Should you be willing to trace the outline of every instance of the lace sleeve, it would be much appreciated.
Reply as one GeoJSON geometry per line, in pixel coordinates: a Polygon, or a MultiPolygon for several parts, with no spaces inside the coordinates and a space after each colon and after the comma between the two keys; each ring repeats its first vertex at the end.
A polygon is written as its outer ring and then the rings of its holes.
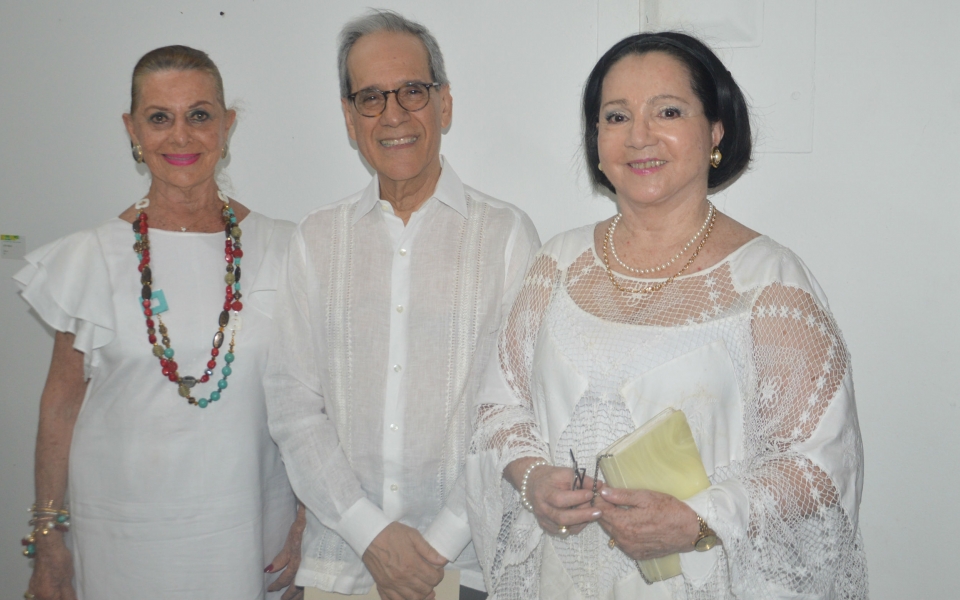
{"type": "Polygon", "coordinates": [[[467,484],[467,507],[476,550],[483,570],[486,587],[491,599],[533,598],[538,596],[540,554],[537,550],[542,533],[533,515],[521,507],[518,494],[503,477],[503,470],[511,461],[524,457],[549,458],[548,446],[541,436],[534,411],[530,387],[534,350],[544,314],[559,278],[556,260],[540,253],[528,271],[516,300],[500,335],[498,346],[498,361],[491,361],[476,408],[473,438],[465,472],[467,484]]]}
{"type": "MultiPolygon", "coordinates": [[[[786,592],[812,598],[866,598],[866,565],[857,523],[862,475],[862,450],[854,403],[848,351],[832,317],[809,292],[775,283],[761,290],[752,309],[751,330],[756,371],[755,392],[744,408],[745,460],[731,465],[729,474],[718,473],[717,479],[734,478],[748,499],[749,511],[745,528],[717,514],[717,526],[729,564],[732,588],[745,597],[780,597],[786,592]]],[[[710,502],[713,515],[718,503],[710,502]]]]}
{"type": "Polygon", "coordinates": [[[529,270],[498,341],[499,372],[489,373],[485,382],[487,388],[477,409],[475,433],[473,439],[473,452],[480,453],[492,450],[498,454],[498,466],[501,472],[512,461],[526,456],[548,457],[548,449],[539,434],[533,409],[530,382],[535,347],[540,326],[558,276],[555,259],[545,255],[539,255],[529,270]]]}

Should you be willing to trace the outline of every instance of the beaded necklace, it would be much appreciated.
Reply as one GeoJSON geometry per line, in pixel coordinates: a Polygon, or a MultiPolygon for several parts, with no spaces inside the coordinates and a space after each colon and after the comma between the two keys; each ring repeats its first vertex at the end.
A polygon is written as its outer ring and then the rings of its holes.
{"type": "Polygon", "coordinates": [[[239,320],[239,313],[242,309],[240,286],[241,272],[240,266],[243,253],[240,239],[242,232],[228,198],[218,189],[218,197],[223,203],[221,214],[224,224],[225,235],[226,287],[223,308],[218,321],[218,329],[213,338],[210,358],[200,378],[180,375],[167,329],[158,314],[154,315],[152,308],[152,271],[150,267],[150,251],[148,219],[145,209],[149,206],[149,199],[145,197],[134,206],[138,209],[137,217],[132,224],[136,240],[133,248],[139,260],[142,306],[146,321],[148,340],[153,347],[152,352],[159,360],[162,374],[178,386],[179,393],[190,404],[205,408],[209,403],[218,401],[227,385],[227,379],[232,373],[231,363],[235,360],[234,349],[236,332],[239,320]],[[197,399],[192,396],[192,388],[198,383],[207,383],[213,374],[225,337],[224,330],[231,321],[230,310],[236,323],[232,330],[228,351],[223,357],[226,364],[221,370],[223,377],[217,381],[217,390],[210,392],[209,399],[203,398],[197,399]],[[158,330],[160,335],[160,344],[157,336],[158,330]]]}
{"type": "Polygon", "coordinates": [[[622,293],[644,295],[659,291],[671,283],[688,269],[696,259],[710,235],[715,223],[716,211],[711,211],[711,215],[704,235],[694,252],[684,266],[676,273],[665,280],[656,284],[634,288],[624,287],[617,280],[608,260],[608,250],[612,245],[612,235],[615,222],[607,229],[604,237],[603,254],[603,261],[608,277],[616,289],[622,293]]]}

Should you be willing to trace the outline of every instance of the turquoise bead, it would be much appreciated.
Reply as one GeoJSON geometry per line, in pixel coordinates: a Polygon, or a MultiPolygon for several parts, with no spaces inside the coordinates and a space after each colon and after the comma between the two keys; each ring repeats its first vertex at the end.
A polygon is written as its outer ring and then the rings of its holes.
{"type": "Polygon", "coordinates": [[[228,352],[224,357],[225,362],[230,363],[232,363],[235,359],[234,353],[228,352]]]}
{"type": "Polygon", "coordinates": [[[231,223],[236,224],[237,222],[237,220],[235,216],[231,215],[230,220],[231,223]]]}
{"type": "Polygon", "coordinates": [[[205,408],[208,404],[208,403],[207,399],[203,398],[201,398],[198,402],[198,406],[201,408],[205,408]]]}
{"type": "Polygon", "coordinates": [[[61,514],[57,516],[56,521],[61,524],[66,522],[67,520],[67,515],[66,515],[61,514]]]}
{"type": "Polygon", "coordinates": [[[228,385],[228,383],[226,379],[222,379],[217,382],[217,384],[218,388],[222,390],[226,388],[228,385]]]}
{"type": "Polygon", "coordinates": [[[232,374],[232,370],[230,366],[224,366],[221,371],[222,371],[222,374],[226,377],[232,374]]]}
{"type": "Polygon", "coordinates": [[[241,264],[241,258],[235,258],[234,261],[234,265],[235,267],[239,267],[241,264]]]}
{"type": "Polygon", "coordinates": [[[241,290],[240,282],[235,282],[234,287],[235,291],[238,292],[241,290]]]}
{"type": "Polygon", "coordinates": [[[142,234],[138,233],[135,234],[135,238],[137,241],[141,241],[142,239],[142,234]]]}
{"type": "Polygon", "coordinates": [[[174,356],[174,352],[173,348],[165,348],[163,352],[164,356],[168,359],[173,357],[174,356]]]}
{"type": "Polygon", "coordinates": [[[221,395],[219,391],[212,391],[210,395],[210,401],[216,401],[220,399],[221,395]]]}
{"type": "Polygon", "coordinates": [[[30,544],[26,546],[27,553],[32,556],[36,552],[36,548],[35,544],[30,544]]]}

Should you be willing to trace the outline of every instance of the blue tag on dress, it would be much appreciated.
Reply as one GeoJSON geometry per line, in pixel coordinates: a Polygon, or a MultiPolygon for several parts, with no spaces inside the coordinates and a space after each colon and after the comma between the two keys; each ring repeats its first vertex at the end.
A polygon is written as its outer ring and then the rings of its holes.
{"type": "MultiPolygon", "coordinates": [[[[159,314],[168,310],[168,305],[166,301],[164,293],[162,289],[158,289],[152,292],[151,297],[151,308],[154,315],[159,314]]],[[[143,298],[138,297],[138,306],[142,309],[143,298]]]]}

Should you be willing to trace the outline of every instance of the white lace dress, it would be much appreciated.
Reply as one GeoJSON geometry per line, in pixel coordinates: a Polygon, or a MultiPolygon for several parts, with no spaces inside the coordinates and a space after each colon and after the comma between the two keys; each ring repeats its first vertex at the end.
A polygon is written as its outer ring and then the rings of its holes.
{"type": "Polygon", "coordinates": [[[499,342],[499,363],[491,367],[481,393],[472,452],[466,468],[471,522],[487,588],[495,599],[563,598],[567,599],[866,598],[866,563],[857,521],[862,482],[862,453],[848,352],[820,288],[799,257],[766,237],[755,238],[710,269],[680,278],[653,295],[631,295],[615,291],[595,251],[592,225],[561,234],[545,245],[531,268],[499,342]],[[518,457],[540,456],[559,466],[571,466],[571,449],[581,466],[594,464],[596,455],[618,438],[642,424],[668,406],[685,412],[713,486],[686,501],[717,533],[723,544],[705,553],[681,553],[683,576],[648,585],[632,562],[619,548],[609,549],[608,537],[596,523],[565,539],[543,535],[532,514],[521,508],[516,491],[501,478],[504,467],[518,457]]]}
{"type": "MultiPolygon", "coordinates": [[[[117,218],[45,245],[26,256],[28,264],[15,276],[25,300],[55,330],[75,334],[74,347],[83,353],[88,388],[74,428],[69,460],[68,499],[73,521],[67,541],[74,558],[76,591],[80,600],[145,599],[176,600],[280,598],[281,592],[266,594],[265,586],[277,576],[263,574],[264,567],[280,551],[295,515],[295,502],[279,452],[268,433],[262,380],[268,349],[277,276],[293,224],[252,213],[242,220],[242,329],[236,334],[235,361],[222,398],[203,409],[188,405],[174,384],[164,378],[147,338],[139,297],[141,288],[131,225],[117,218]]],[[[168,309],[163,315],[182,373],[199,376],[206,365],[224,296],[224,234],[150,230],[154,291],[163,290],[168,309]]],[[[195,397],[210,397],[225,363],[221,357],[211,381],[194,387],[195,397]]]]}

